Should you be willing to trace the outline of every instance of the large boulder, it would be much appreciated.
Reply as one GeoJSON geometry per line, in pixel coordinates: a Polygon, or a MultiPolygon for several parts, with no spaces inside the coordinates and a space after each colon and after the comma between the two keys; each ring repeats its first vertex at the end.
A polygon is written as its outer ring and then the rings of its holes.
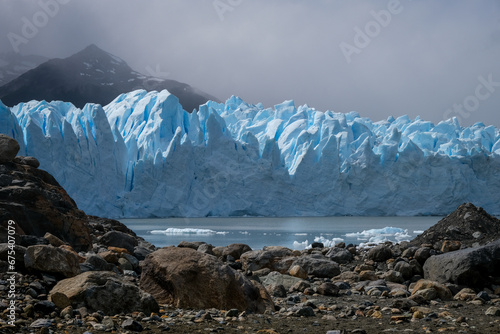
{"type": "Polygon", "coordinates": [[[77,276],[59,281],[50,292],[49,298],[58,308],[63,309],[70,305],[74,308],[86,307],[91,312],[101,311],[108,315],[113,315],[121,313],[142,312],[148,315],[152,312],[158,312],[159,308],[157,303],[151,295],[141,290],[135,285],[127,281],[122,277],[112,272],[100,271],[89,271],[81,274],[77,276]]]}
{"type": "Polygon", "coordinates": [[[500,276],[500,239],[485,246],[474,248],[469,248],[433,256],[427,259],[423,267],[424,271],[424,278],[442,283],[449,282],[460,285],[464,285],[474,287],[481,287],[488,284],[488,276],[500,276]]]}
{"type": "Polygon", "coordinates": [[[49,245],[36,245],[27,247],[24,257],[24,264],[26,269],[62,275],[66,277],[71,277],[79,274],[80,272],[79,259],[77,254],[61,248],[57,248],[49,245]]]}
{"type": "Polygon", "coordinates": [[[466,203],[461,205],[454,211],[411,241],[411,245],[418,246],[425,244],[432,244],[435,249],[441,249],[445,240],[458,241],[463,248],[468,247],[487,244],[500,238],[500,220],[488,214],[485,210],[470,203],[466,203]]]}
{"type": "Polygon", "coordinates": [[[0,134],[0,163],[4,163],[12,161],[16,156],[20,149],[19,143],[14,139],[6,135],[2,134],[0,134]]]}
{"type": "Polygon", "coordinates": [[[262,313],[268,309],[274,310],[274,306],[268,293],[260,284],[250,280],[239,272],[226,265],[214,256],[196,251],[190,248],[168,247],[158,250],[148,255],[142,265],[142,273],[140,283],[140,288],[151,294],[160,303],[172,304],[177,307],[203,309],[209,308],[228,309],[237,309],[242,311],[262,313]]]}
{"type": "Polygon", "coordinates": [[[48,232],[72,246],[75,250],[80,251],[88,250],[92,245],[92,241],[87,217],[82,211],[78,209],[75,203],[66,192],[49,173],[28,165],[12,162],[0,165],[0,242],[6,242],[6,225],[9,220],[15,221],[16,236],[29,235],[42,237],[48,232]]]}

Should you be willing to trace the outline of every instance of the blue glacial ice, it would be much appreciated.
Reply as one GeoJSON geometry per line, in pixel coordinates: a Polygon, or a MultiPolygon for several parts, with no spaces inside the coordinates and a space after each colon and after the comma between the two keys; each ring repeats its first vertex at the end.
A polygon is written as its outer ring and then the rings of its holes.
{"type": "Polygon", "coordinates": [[[456,119],[445,120],[437,124],[405,116],[374,122],[353,111],[347,114],[316,110],[305,105],[296,107],[293,101],[287,101],[270,108],[249,104],[234,96],[222,104],[209,101],[192,114],[184,111],[175,96],[166,91],[152,92],[138,90],[119,96],[107,106],[88,104],[81,110],[66,102],[29,101],[10,108],[0,103],[0,131],[17,139],[21,145],[21,154],[38,157],[42,168],[50,172],[75,200],[80,208],[89,214],[111,217],[189,217],[246,215],[261,216],[396,215],[446,215],[463,202],[472,202],[493,214],[500,215],[500,130],[479,122],[469,127],[461,127],[456,119]]]}

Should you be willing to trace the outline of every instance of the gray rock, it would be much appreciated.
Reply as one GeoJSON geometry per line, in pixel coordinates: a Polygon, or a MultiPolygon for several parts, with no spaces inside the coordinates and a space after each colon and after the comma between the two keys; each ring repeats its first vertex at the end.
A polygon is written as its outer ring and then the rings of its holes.
{"type": "Polygon", "coordinates": [[[315,314],[313,308],[309,306],[298,306],[300,305],[293,307],[290,311],[294,313],[292,315],[300,317],[310,317],[315,316],[315,314]]]}
{"type": "Polygon", "coordinates": [[[138,322],[131,318],[127,318],[122,322],[121,326],[123,329],[130,330],[138,332],[140,332],[143,330],[143,326],[138,322]]]}
{"type": "Polygon", "coordinates": [[[321,255],[312,254],[314,255],[304,255],[296,259],[291,266],[298,265],[304,269],[308,274],[321,278],[331,278],[340,274],[340,268],[338,264],[321,255]]]}
{"type": "Polygon", "coordinates": [[[158,312],[159,308],[157,303],[151,295],[141,290],[135,285],[129,282],[124,278],[112,272],[101,271],[85,272],[77,276],[59,281],[49,294],[49,298],[55,305],[61,309],[68,306],[68,302],[75,308],[80,308],[84,307],[91,312],[101,311],[108,315],[113,315],[121,313],[129,313],[137,311],[141,311],[147,314],[154,312],[158,312]]]}
{"type": "Polygon", "coordinates": [[[88,256],[85,262],[85,264],[87,264],[91,265],[94,270],[97,271],[112,271],[116,273],[120,273],[117,267],[113,264],[109,263],[101,257],[96,255],[92,255],[88,256]]]}
{"type": "Polygon", "coordinates": [[[80,273],[79,259],[77,255],[67,250],[46,245],[35,245],[27,248],[24,257],[25,268],[29,269],[56,274],[61,274],[67,277],[71,277],[80,273]]]}
{"type": "Polygon", "coordinates": [[[500,308],[492,306],[493,307],[489,307],[486,311],[485,314],[491,316],[500,316],[500,308]]]}
{"type": "Polygon", "coordinates": [[[274,297],[278,297],[283,298],[287,296],[287,290],[283,285],[279,284],[280,285],[270,285],[266,287],[266,288],[270,294],[274,297]]]}
{"type": "Polygon", "coordinates": [[[302,281],[302,279],[274,271],[269,274],[263,279],[262,283],[265,287],[282,285],[287,291],[293,286],[297,283],[302,281]]]}
{"type": "Polygon", "coordinates": [[[479,298],[480,298],[485,301],[490,301],[491,299],[488,293],[484,291],[482,291],[477,294],[478,299],[479,298]]]}
{"type": "Polygon", "coordinates": [[[240,259],[241,255],[247,252],[252,251],[251,247],[245,244],[238,243],[234,243],[227,246],[223,249],[222,255],[225,259],[227,256],[231,256],[236,260],[240,259]]]}
{"type": "Polygon", "coordinates": [[[367,258],[376,262],[384,262],[393,256],[392,251],[388,246],[382,244],[376,246],[372,248],[368,251],[367,258]]]}
{"type": "MultiPolygon", "coordinates": [[[[246,270],[256,271],[261,269],[268,268],[272,271],[277,270],[277,264],[284,258],[292,256],[292,252],[289,248],[281,247],[266,247],[262,250],[255,250],[247,252],[241,255],[240,259],[243,265],[243,268],[246,270]]],[[[287,267],[286,270],[280,270],[284,272],[289,271],[287,267]]]]}
{"type": "MultiPolygon", "coordinates": [[[[26,252],[26,248],[18,245],[14,245],[12,249],[15,253],[14,257],[15,259],[15,266],[16,270],[20,270],[24,269],[25,265],[24,264],[24,255],[26,252]]],[[[0,245],[0,259],[4,259],[7,260],[8,258],[8,253],[11,249],[8,243],[3,243],[1,244],[0,245]]]]}
{"type": "Polygon", "coordinates": [[[199,249],[197,248],[206,242],[197,242],[185,241],[181,241],[178,245],[177,247],[184,248],[190,248],[195,250],[199,249]]]}
{"type": "Polygon", "coordinates": [[[0,163],[4,163],[13,161],[20,149],[19,143],[14,139],[6,135],[2,134],[0,134],[0,163]]]}
{"type": "Polygon", "coordinates": [[[404,279],[405,280],[409,280],[413,275],[413,270],[411,265],[405,261],[398,261],[394,267],[394,270],[401,273],[401,274],[404,279]]]}
{"type": "Polygon", "coordinates": [[[55,325],[55,321],[52,319],[38,319],[31,323],[30,327],[35,328],[49,327],[55,325]]]}
{"type": "Polygon", "coordinates": [[[125,258],[132,266],[134,271],[135,270],[139,268],[139,260],[134,256],[126,253],[122,253],[121,256],[123,258],[125,258]]]}
{"type": "Polygon", "coordinates": [[[403,283],[405,280],[402,275],[401,272],[394,270],[389,270],[383,274],[381,278],[382,278],[389,282],[399,283],[403,283]]]}
{"type": "Polygon", "coordinates": [[[35,312],[40,312],[44,314],[49,314],[54,311],[55,311],[55,304],[47,300],[42,300],[44,301],[40,301],[35,304],[34,307],[35,312]]]}
{"type": "Polygon", "coordinates": [[[49,241],[47,239],[33,235],[23,235],[19,236],[19,244],[24,247],[27,247],[37,245],[49,245],[49,241]]]}
{"type": "Polygon", "coordinates": [[[406,258],[410,258],[414,257],[415,253],[418,249],[418,247],[414,246],[408,248],[403,251],[401,256],[406,258]]]}
{"type": "Polygon", "coordinates": [[[425,278],[442,283],[448,282],[460,285],[464,285],[472,287],[483,287],[487,282],[488,276],[500,276],[500,239],[487,245],[476,248],[469,248],[430,257],[425,263],[423,267],[425,278]]]}
{"type": "Polygon", "coordinates": [[[140,245],[135,247],[134,246],[134,250],[133,255],[140,261],[144,260],[148,254],[149,254],[153,251],[149,249],[140,245]]]}
{"type": "Polygon", "coordinates": [[[106,233],[101,237],[100,242],[106,246],[110,246],[122,248],[127,249],[132,255],[134,252],[134,248],[139,244],[136,238],[126,233],[117,231],[111,231],[106,233]]]}
{"type": "Polygon", "coordinates": [[[345,248],[333,247],[326,253],[326,257],[327,257],[336,262],[340,264],[344,264],[348,263],[352,261],[354,257],[353,254],[346,249],[345,248]]]}
{"type": "Polygon", "coordinates": [[[133,271],[133,269],[134,269],[132,265],[126,258],[122,257],[121,256],[118,260],[118,265],[122,270],[126,270],[133,271]]]}
{"type": "Polygon", "coordinates": [[[420,248],[415,252],[414,257],[421,265],[425,265],[424,264],[429,257],[436,254],[436,252],[432,249],[427,247],[424,247],[420,248]]]}
{"type": "Polygon", "coordinates": [[[34,157],[19,156],[14,159],[14,162],[20,164],[27,165],[34,168],[38,168],[40,166],[40,162],[34,157]]]}
{"type": "Polygon", "coordinates": [[[111,331],[115,329],[115,324],[112,318],[108,316],[105,316],[102,321],[102,323],[105,327],[107,331],[108,330],[111,331]]]}
{"type": "Polygon", "coordinates": [[[13,181],[13,177],[9,175],[5,174],[1,174],[0,177],[0,187],[6,187],[10,185],[11,185],[12,181],[13,181]]]}
{"type": "Polygon", "coordinates": [[[200,245],[197,249],[199,252],[207,254],[214,255],[213,248],[213,246],[205,243],[205,244],[200,245]]]}

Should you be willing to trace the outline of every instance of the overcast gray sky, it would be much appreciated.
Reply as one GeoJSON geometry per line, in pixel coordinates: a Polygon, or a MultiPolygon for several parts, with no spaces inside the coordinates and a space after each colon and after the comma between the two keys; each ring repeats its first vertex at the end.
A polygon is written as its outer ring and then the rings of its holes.
{"type": "Polygon", "coordinates": [[[0,51],[11,51],[17,48],[22,54],[38,54],[50,57],[67,57],[92,43],[124,59],[135,69],[146,74],[151,73],[188,83],[224,100],[235,94],[250,103],[262,102],[266,106],[272,106],[285,100],[294,99],[297,105],[306,104],[317,109],[341,112],[355,111],[375,121],[407,114],[413,118],[418,115],[435,123],[456,115],[464,126],[480,121],[500,127],[500,2],[496,0],[472,1],[458,0],[437,1],[413,0],[368,1],[224,0],[165,0],[161,1],[117,0],[0,0],[0,51]],[[28,24],[35,24],[36,32],[26,30],[28,24]]]}

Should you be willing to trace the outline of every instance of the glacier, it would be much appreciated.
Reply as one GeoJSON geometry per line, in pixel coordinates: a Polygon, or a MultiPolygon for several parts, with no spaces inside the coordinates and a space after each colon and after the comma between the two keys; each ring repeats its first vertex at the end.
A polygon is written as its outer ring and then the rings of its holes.
{"type": "Polygon", "coordinates": [[[0,102],[0,132],[14,137],[21,145],[20,154],[37,157],[43,168],[52,174],[81,208],[88,214],[119,218],[151,217],[260,216],[322,216],[345,215],[382,216],[446,215],[463,202],[471,202],[496,215],[500,215],[500,130],[480,123],[463,128],[455,118],[434,124],[419,118],[414,119],[404,116],[375,122],[354,112],[344,113],[317,110],[306,105],[296,107],[294,101],[286,101],[271,108],[250,104],[235,96],[222,103],[209,101],[190,114],[183,110],[177,97],[164,90],[160,92],[137,90],[119,96],[108,105],[86,104],[83,110],[63,101],[32,101],[9,107],[0,102]]]}

